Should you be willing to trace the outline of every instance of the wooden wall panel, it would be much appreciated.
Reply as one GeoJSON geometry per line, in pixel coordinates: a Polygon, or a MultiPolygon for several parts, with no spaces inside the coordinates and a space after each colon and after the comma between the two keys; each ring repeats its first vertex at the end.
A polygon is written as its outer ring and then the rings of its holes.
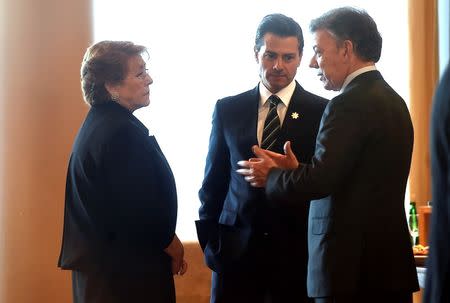
{"type": "Polygon", "coordinates": [[[50,0],[4,0],[3,4],[2,28],[6,29],[1,39],[1,48],[3,87],[0,103],[2,139],[1,144],[1,170],[0,231],[2,247],[0,257],[0,302],[71,302],[69,272],[59,270],[56,266],[61,240],[63,205],[67,161],[74,136],[88,108],[82,101],[79,79],[80,63],[85,50],[91,40],[91,0],[68,1],[50,0]]]}

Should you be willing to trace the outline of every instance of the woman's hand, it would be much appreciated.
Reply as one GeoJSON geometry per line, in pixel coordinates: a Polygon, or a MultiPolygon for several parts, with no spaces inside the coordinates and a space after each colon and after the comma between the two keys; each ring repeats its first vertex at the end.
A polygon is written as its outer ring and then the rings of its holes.
{"type": "Polygon", "coordinates": [[[172,259],[172,274],[174,274],[183,275],[187,270],[187,263],[184,259],[184,248],[181,242],[177,236],[176,234],[175,234],[172,241],[171,242],[164,250],[172,259]]]}

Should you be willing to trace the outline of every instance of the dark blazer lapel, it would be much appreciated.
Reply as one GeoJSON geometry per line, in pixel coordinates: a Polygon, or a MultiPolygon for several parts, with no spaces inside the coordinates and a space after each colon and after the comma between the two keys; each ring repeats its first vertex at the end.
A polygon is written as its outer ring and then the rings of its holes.
{"type": "MultiPolygon", "coordinates": [[[[285,115],[281,130],[278,141],[277,143],[281,144],[281,151],[284,144],[286,140],[290,140],[293,134],[298,134],[298,131],[301,131],[299,122],[301,122],[302,116],[302,103],[305,102],[306,98],[303,88],[296,82],[296,86],[285,115]]],[[[307,124],[306,127],[310,127],[307,124]]]]}
{"type": "Polygon", "coordinates": [[[298,120],[300,116],[301,108],[301,104],[304,99],[305,101],[305,96],[303,88],[296,82],[296,86],[288,107],[286,113],[283,124],[281,130],[282,134],[285,135],[291,124],[297,122],[294,120],[298,120]],[[299,117],[295,118],[297,115],[298,113],[299,117]]]}
{"type": "Polygon", "coordinates": [[[291,141],[293,151],[301,162],[309,162],[314,152],[314,148],[310,149],[315,145],[315,140],[319,126],[318,121],[322,114],[322,108],[315,103],[317,100],[311,98],[311,97],[296,81],[296,87],[289,104],[283,123],[279,139],[277,143],[280,152],[283,153],[283,146],[286,141],[291,141]]]}
{"type": "MultiPolygon", "coordinates": [[[[239,99],[240,109],[240,116],[239,121],[241,134],[245,139],[244,145],[251,146],[258,145],[257,134],[258,112],[260,95],[258,85],[253,90],[249,91],[248,95],[240,101],[239,99]]],[[[235,117],[232,119],[236,119],[235,117]]]]}

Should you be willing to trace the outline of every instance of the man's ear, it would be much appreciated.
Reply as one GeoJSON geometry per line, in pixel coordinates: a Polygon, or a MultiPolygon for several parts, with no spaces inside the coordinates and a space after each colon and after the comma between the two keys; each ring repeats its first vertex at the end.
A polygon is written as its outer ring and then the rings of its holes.
{"type": "Polygon", "coordinates": [[[256,62],[259,64],[260,63],[259,60],[259,56],[258,58],[259,52],[256,48],[256,45],[254,48],[254,53],[256,62]]]}
{"type": "Polygon", "coordinates": [[[344,56],[348,57],[353,55],[353,45],[352,41],[348,40],[344,40],[343,44],[344,52],[344,56]]]}

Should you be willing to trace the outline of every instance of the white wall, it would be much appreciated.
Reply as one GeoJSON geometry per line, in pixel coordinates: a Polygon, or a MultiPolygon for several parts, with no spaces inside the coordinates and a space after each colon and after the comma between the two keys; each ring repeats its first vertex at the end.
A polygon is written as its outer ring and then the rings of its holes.
{"type": "Polygon", "coordinates": [[[296,19],[302,27],[305,39],[304,55],[296,78],[306,89],[327,97],[332,97],[337,93],[325,91],[314,70],[308,67],[312,52],[311,37],[308,26],[311,19],[332,8],[345,5],[353,5],[366,9],[377,22],[384,41],[381,61],[377,65],[387,81],[408,101],[409,87],[407,13],[407,0],[353,0],[349,1],[337,0],[306,1],[290,0],[244,0],[213,1],[207,0],[174,0],[170,1],[148,0],[94,0],[94,40],[131,40],[149,47],[150,59],[148,65],[154,83],[151,87],[151,104],[136,114],[155,134],[175,174],[179,199],[179,215],[177,231],[182,240],[195,240],[194,220],[198,217],[197,213],[200,203],[197,196],[202,181],[213,107],[217,99],[253,88],[258,82],[258,73],[253,51],[256,29],[263,16],[278,11],[296,19]]]}
{"type": "Polygon", "coordinates": [[[439,45],[439,63],[440,73],[442,74],[447,64],[450,64],[450,8],[450,4],[449,0],[438,0],[438,17],[439,45]]]}

